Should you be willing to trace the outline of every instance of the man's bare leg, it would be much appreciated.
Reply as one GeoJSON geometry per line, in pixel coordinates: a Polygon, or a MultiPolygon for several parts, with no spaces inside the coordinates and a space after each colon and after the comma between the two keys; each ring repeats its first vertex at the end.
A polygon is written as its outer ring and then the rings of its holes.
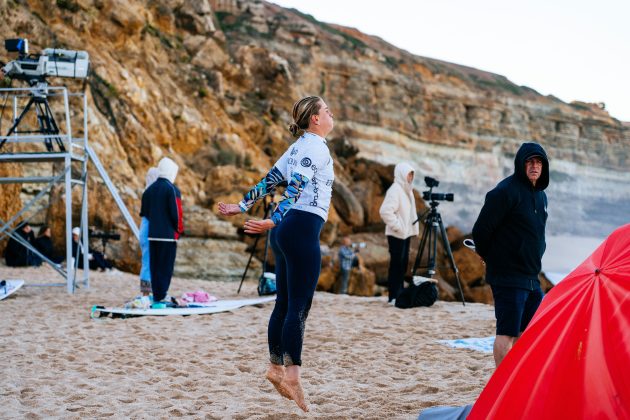
{"type": "Polygon", "coordinates": [[[500,364],[512,347],[514,343],[517,338],[509,336],[503,335],[497,335],[494,342],[493,351],[496,367],[500,364]]]}
{"type": "Polygon", "coordinates": [[[286,389],[290,396],[289,398],[295,401],[299,408],[306,412],[310,411],[305,401],[304,393],[300,381],[300,366],[296,365],[291,365],[286,367],[285,371],[285,375],[282,384],[282,388],[286,389]]]}
{"type": "Polygon", "coordinates": [[[290,393],[282,386],[282,382],[285,376],[285,370],[284,366],[270,363],[267,371],[265,376],[272,384],[278,392],[282,396],[291,400],[292,399],[290,393]]]}

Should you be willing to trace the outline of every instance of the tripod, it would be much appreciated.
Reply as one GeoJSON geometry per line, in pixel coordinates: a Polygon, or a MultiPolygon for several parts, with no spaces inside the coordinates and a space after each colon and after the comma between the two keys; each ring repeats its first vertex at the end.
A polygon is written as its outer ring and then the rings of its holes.
{"type": "Polygon", "coordinates": [[[421,216],[414,223],[418,222],[424,218],[424,227],[419,246],[417,255],[413,267],[412,276],[415,276],[418,269],[426,269],[429,278],[436,274],[437,238],[440,233],[444,248],[447,253],[451,267],[454,272],[456,277],[461,299],[465,307],[465,302],[459,276],[459,271],[455,263],[454,259],[440,213],[437,210],[438,202],[434,200],[430,200],[430,208],[421,216]],[[425,246],[427,246],[427,265],[422,267],[420,264],[425,246]]]}
{"type": "MultiPolygon", "coordinates": [[[[243,283],[247,273],[256,249],[259,240],[262,235],[258,234],[254,242],[247,264],[243,273],[242,278],[237,291],[237,294],[239,294],[243,283]]],[[[270,230],[267,230],[265,234],[265,243],[263,265],[261,278],[265,276],[267,264],[267,260],[268,250],[270,238],[270,230]]],[[[263,219],[265,219],[274,212],[275,203],[271,199],[267,205],[265,197],[265,211],[263,219]]],[[[259,295],[261,294],[260,285],[259,281],[259,295]]]]}
{"type": "MultiPolygon", "coordinates": [[[[60,131],[56,122],[46,97],[46,85],[45,82],[37,86],[37,91],[31,93],[31,96],[27,104],[20,114],[16,119],[6,135],[7,137],[14,133],[19,133],[32,134],[37,133],[45,135],[58,135],[60,131]],[[33,131],[17,131],[17,127],[34,104],[35,106],[39,130],[33,131]]],[[[48,152],[53,152],[53,145],[51,137],[47,137],[44,142],[48,152]]],[[[58,146],[61,152],[66,151],[60,136],[54,137],[54,139],[58,146]]],[[[0,140],[0,149],[3,147],[7,139],[0,140]]]]}

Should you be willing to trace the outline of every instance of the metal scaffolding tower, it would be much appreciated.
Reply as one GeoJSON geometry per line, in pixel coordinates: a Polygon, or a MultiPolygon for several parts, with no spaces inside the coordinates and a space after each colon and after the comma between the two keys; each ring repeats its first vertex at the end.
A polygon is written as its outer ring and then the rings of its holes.
{"type": "MultiPolygon", "coordinates": [[[[23,208],[6,222],[0,219],[0,239],[9,236],[38,256],[64,277],[68,293],[74,293],[76,286],[76,271],[78,264],[78,257],[73,265],[72,244],[72,191],[74,186],[81,186],[80,235],[80,245],[86,257],[88,251],[88,161],[92,161],[111,193],[135,236],[138,237],[138,228],[93,150],[88,146],[88,110],[86,93],[69,93],[66,87],[49,87],[41,85],[33,88],[10,88],[0,89],[0,98],[4,97],[5,103],[11,97],[13,113],[12,125],[5,136],[0,135],[0,164],[11,162],[25,165],[31,163],[63,163],[63,170],[50,176],[17,176],[0,178],[0,184],[21,183],[35,183],[44,184],[42,190],[22,207],[23,208]],[[63,184],[65,208],[66,267],[51,261],[16,233],[14,223],[29,219],[25,214],[58,183],[63,184]],[[48,98],[63,100],[63,124],[57,125],[53,112],[48,104],[48,98]],[[24,118],[28,118],[28,112],[35,114],[38,130],[23,131],[18,128],[24,118]],[[15,144],[14,148],[23,149],[26,143],[28,151],[8,151],[6,143],[15,144]],[[70,99],[76,99],[82,103],[79,107],[73,107],[74,114],[71,113],[70,99]],[[81,121],[82,126],[73,132],[72,121],[81,121]],[[35,143],[44,143],[47,151],[38,151],[35,143]],[[80,133],[76,138],[72,133],[80,133]],[[60,151],[54,150],[55,144],[60,151]]],[[[89,265],[88,258],[83,258],[83,287],[89,288],[89,265]]]]}

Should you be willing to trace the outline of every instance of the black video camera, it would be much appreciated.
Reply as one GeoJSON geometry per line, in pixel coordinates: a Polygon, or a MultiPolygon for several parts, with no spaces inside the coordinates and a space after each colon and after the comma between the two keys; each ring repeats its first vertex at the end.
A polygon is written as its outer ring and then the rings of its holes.
{"type": "Polygon", "coordinates": [[[121,236],[120,234],[113,231],[109,232],[97,231],[89,229],[89,237],[95,239],[102,239],[103,241],[112,240],[116,241],[120,240],[121,236]]]}
{"type": "Polygon", "coordinates": [[[423,192],[423,199],[431,201],[450,201],[450,202],[454,201],[454,193],[433,193],[431,190],[439,185],[439,181],[433,178],[426,176],[424,179],[427,186],[429,190],[423,192]]]}

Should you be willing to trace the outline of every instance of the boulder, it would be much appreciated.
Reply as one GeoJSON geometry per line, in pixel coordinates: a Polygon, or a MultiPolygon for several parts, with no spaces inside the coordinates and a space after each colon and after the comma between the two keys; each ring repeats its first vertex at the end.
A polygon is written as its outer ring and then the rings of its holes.
{"type": "Polygon", "coordinates": [[[220,45],[212,38],[205,38],[205,41],[198,48],[192,41],[189,43],[190,47],[196,49],[194,56],[192,60],[192,64],[208,70],[220,68],[227,62],[229,61],[229,56],[225,53],[220,45]]]}
{"type": "MultiPolygon", "coordinates": [[[[453,252],[454,261],[459,271],[459,276],[462,283],[462,287],[472,287],[476,284],[482,282],[485,274],[485,266],[477,254],[473,251],[465,247],[461,247],[453,252]]],[[[444,268],[440,270],[440,273],[445,280],[454,287],[457,287],[455,273],[450,267],[450,260],[445,256],[443,260],[443,264],[444,268]]]]}
{"type": "Polygon", "coordinates": [[[196,205],[185,206],[183,210],[184,214],[184,235],[187,237],[211,238],[220,239],[238,239],[237,230],[230,222],[221,220],[210,210],[196,205]]]}
{"type": "Polygon", "coordinates": [[[382,229],[384,232],[384,225],[379,212],[381,206],[384,199],[384,192],[380,185],[370,180],[360,180],[352,183],[352,191],[354,196],[362,206],[364,220],[366,225],[382,225],[382,229]]]}
{"type": "MultiPolygon", "coordinates": [[[[354,267],[351,271],[348,286],[348,294],[358,296],[374,296],[375,290],[375,275],[372,271],[368,269],[360,262],[358,267],[354,267]]],[[[325,265],[320,274],[317,286],[317,290],[335,293],[339,293],[340,283],[341,279],[339,265],[337,263],[333,265],[325,265]]]]}
{"type": "Polygon", "coordinates": [[[185,0],[180,8],[176,9],[176,18],[178,26],[194,34],[211,35],[216,29],[214,25],[212,11],[208,0],[185,0]]]}
{"type": "Polygon", "coordinates": [[[337,178],[334,183],[332,202],[339,215],[348,225],[355,226],[362,226],[364,223],[364,211],[360,202],[349,187],[341,180],[337,178]]]}
{"type": "Polygon", "coordinates": [[[336,269],[330,266],[325,266],[321,271],[318,281],[317,286],[317,290],[322,291],[332,291],[334,287],[337,280],[338,274],[338,268],[336,269]]]}
{"type": "Polygon", "coordinates": [[[358,296],[374,296],[376,283],[375,284],[376,275],[362,264],[360,264],[359,267],[353,268],[350,274],[348,289],[348,294],[358,296]]]}
{"type": "MultiPolygon", "coordinates": [[[[246,266],[249,256],[246,245],[242,242],[220,239],[185,238],[179,239],[174,274],[179,277],[205,279],[235,281],[239,281],[246,266]]],[[[258,260],[252,259],[248,272],[247,278],[257,280],[261,273],[262,266],[258,260]]]]}
{"type": "Polygon", "coordinates": [[[460,248],[463,244],[463,239],[467,238],[460,229],[454,226],[449,226],[446,228],[447,238],[449,243],[452,250],[453,251],[460,248]]]}
{"type": "Polygon", "coordinates": [[[387,275],[389,263],[389,253],[386,236],[382,233],[358,233],[349,235],[350,238],[353,243],[365,243],[365,247],[359,249],[359,254],[365,267],[375,273],[375,283],[383,285],[387,285],[387,275]]]}
{"type": "Polygon", "coordinates": [[[445,301],[453,301],[460,300],[459,292],[456,288],[452,286],[447,282],[440,278],[438,278],[438,299],[445,301]]]}
{"type": "Polygon", "coordinates": [[[464,295],[467,302],[473,302],[489,304],[494,304],[492,292],[490,285],[486,284],[481,286],[468,288],[464,289],[464,295]]]}
{"type": "Polygon", "coordinates": [[[111,0],[111,8],[110,17],[119,27],[123,31],[125,35],[130,36],[138,35],[144,26],[145,18],[145,11],[139,5],[118,0],[111,0]]]}

